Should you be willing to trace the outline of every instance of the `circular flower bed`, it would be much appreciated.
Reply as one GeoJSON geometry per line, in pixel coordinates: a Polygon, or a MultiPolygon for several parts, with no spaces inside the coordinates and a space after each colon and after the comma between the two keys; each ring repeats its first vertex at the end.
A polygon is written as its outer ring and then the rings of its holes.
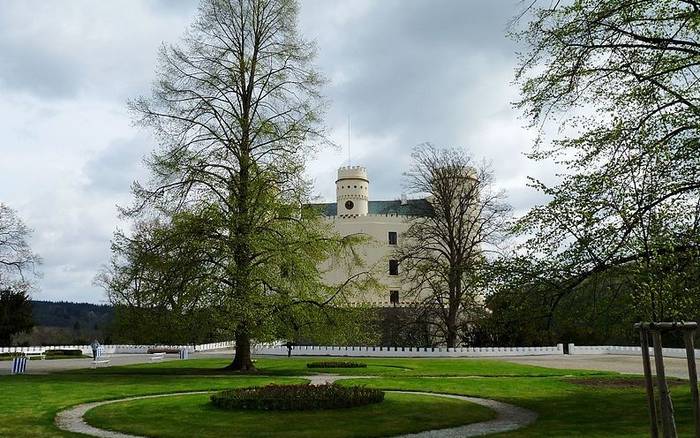
{"type": "Polygon", "coordinates": [[[268,410],[313,410],[347,408],[382,402],[384,398],[384,392],[380,390],[358,386],[341,386],[336,384],[316,385],[301,384],[291,385],[273,385],[235,389],[222,391],[212,395],[210,398],[213,404],[220,408],[229,409],[268,410]]]}
{"type": "Polygon", "coordinates": [[[366,368],[368,364],[356,362],[342,361],[319,361],[317,362],[313,362],[307,363],[307,368],[366,368]]]}

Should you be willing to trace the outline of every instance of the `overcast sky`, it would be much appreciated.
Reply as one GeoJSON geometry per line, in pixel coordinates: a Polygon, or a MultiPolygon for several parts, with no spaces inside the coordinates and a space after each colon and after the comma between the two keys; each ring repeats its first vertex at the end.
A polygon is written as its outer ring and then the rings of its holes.
{"type": "MultiPolygon", "coordinates": [[[[92,284],[98,269],[108,261],[110,237],[118,224],[116,205],[129,203],[131,182],[146,175],[140,160],[153,147],[148,133],[133,127],[126,109],[126,100],[149,92],[154,75],[156,49],[163,42],[176,42],[196,12],[197,0],[64,0],[60,1],[0,0],[0,200],[16,210],[33,231],[32,246],[45,260],[35,299],[104,302],[104,291],[92,284]]],[[[408,167],[410,149],[421,142],[468,148],[476,157],[492,161],[498,184],[505,189],[517,213],[543,199],[525,185],[527,175],[548,178],[552,172],[547,166],[527,160],[522,154],[530,148],[533,137],[510,104],[518,95],[512,83],[516,45],[505,37],[506,25],[519,8],[519,0],[303,0],[300,26],[305,37],[316,41],[318,48],[317,66],[332,80],[325,92],[332,104],[326,122],[339,149],[321,152],[308,169],[320,197],[333,201],[336,167],[348,164],[347,121],[351,120],[350,154],[352,163],[369,168],[371,199],[397,199],[401,192],[401,173],[408,167]]]]}

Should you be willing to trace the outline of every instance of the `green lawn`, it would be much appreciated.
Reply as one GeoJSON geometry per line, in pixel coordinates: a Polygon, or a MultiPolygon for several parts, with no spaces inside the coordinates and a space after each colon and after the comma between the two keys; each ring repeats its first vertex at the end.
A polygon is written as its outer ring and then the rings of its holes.
{"type": "Polygon", "coordinates": [[[322,411],[279,412],[259,411],[232,411],[217,409],[210,404],[207,395],[193,395],[141,400],[106,405],[92,410],[86,417],[89,423],[103,428],[147,436],[168,437],[181,437],[185,433],[191,434],[196,431],[196,437],[244,437],[259,438],[274,436],[288,438],[294,437],[321,438],[380,437],[455,426],[494,418],[493,412],[486,408],[459,400],[425,396],[388,393],[383,403],[353,408],[322,411]]]}
{"type": "MultiPolygon", "coordinates": [[[[514,437],[640,437],[648,436],[648,418],[644,388],[640,384],[639,388],[619,388],[603,385],[592,386],[576,383],[576,378],[564,377],[543,377],[478,378],[431,379],[409,378],[390,378],[355,380],[344,380],[340,384],[359,384],[386,389],[398,389],[447,393],[496,399],[533,410],[539,414],[537,421],[531,426],[521,430],[493,436],[514,437]]],[[[690,392],[687,383],[671,387],[680,436],[693,436],[692,415],[690,409],[690,392]]],[[[595,379],[619,382],[624,379],[640,381],[631,377],[609,376],[595,379]]]]}
{"type": "Polygon", "coordinates": [[[140,376],[136,375],[118,376],[103,376],[84,374],[56,374],[40,376],[25,375],[19,376],[0,376],[0,437],[36,437],[83,436],[61,432],[52,423],[57,412],[76,404],[92,401],[121,398],[134,395],[217,389],[266,384],[274,382],[283,383],[302,382],[297,379],[258,377],[231,377],[217,378],[177,376],[140,376]]]}
{"type": "MultiPolygon", "coordinates": [[[[549,369],[494,360],[443,359],[356,359],[368,364],[368,368],[316,370],[307,369],[305,364],[318,358],[302,358],[282,359],[262,358],[257,361],[259,375],[232,375],[221,369],[229,360],[199,359],[59,373],[42,376],[0,376],[0,436],[25,437],[73,436],[61,432],[52,425],[57,411],[83,402],[145,394],[218,389],[253,385],[299,381],[290,377],[326,371],[331,373],[349,375],[377,375],[378,379],[360,379],[343,382],[393,389],[415,390],[469,395],[497,399],[536,411],[540,418],[529,428],[501,435],[511,437],[553,436],[558,437],[638,437],[647,435],[646,403],[642,385],[627,384],[635,378],[611,373],[549,369]]],[[[188,430],[166,425],[170,421],[177,425],[182,418],[197,426],[197,435],[214,434],[231,421],[242,424],[254,421],[254,417],[263,415],[266,424],[290,436],[308,436],[294,433],[297,424],[278,413],[269,416],[265,413],[209,413],[211,408],[206,404],[206,396],[193,395],[140,402],[118,403],[90,412],[91,421],[108,426],[120,416],[133,418],[128,427],[162,430],[162,436],[177,436],[167,431],[188,430]]],[[[349,410],[315,417],[324,432],[349,428],[360,436],[377,429],[372,426],[362,429],[370,417],[383,418],[383,415],[360,415],[362,421],[343,421],[349,410]]],[[[689,406],[689,390],[686,384],[672,387],[677,423],[682,436],[691,436],[692,424],[689,406]]],[[[414,400],[404,404],[406,416],[416,425],[424,420],[410,416],[426,408],[410,409],[430,399],[414,400]]],[[[453,421],[452,407],[437,409],[444,417],[430,415],[424,421],[453,421]]],[[[464,422],[483,414],[477,409],[465,409],[464,422]]],[[[399,404],[390,408],[399,410],[400,400],[391,396],[386,401],[399,404]]]]}

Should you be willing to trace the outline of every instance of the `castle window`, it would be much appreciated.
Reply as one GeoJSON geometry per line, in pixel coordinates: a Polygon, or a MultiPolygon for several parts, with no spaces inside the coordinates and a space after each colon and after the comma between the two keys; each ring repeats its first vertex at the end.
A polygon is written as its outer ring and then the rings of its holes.
{"type": "Polygon", "coordinates": [[[398,275],[398,260],[397,260],[391,259],[393,260],[389,260],[389,275],[394,275],[392,276],[398,275]]]}
{"type": "Polygon", "coordinates": [[[352,210],[354,206],[354,203],[351,201],[349,200],[345,202],[345,208],[348,210],[352,210]]]}
{"type": "Polygon", "coordinates": [[[391,290],[390,293],[390,303],[395,305],[398,304],[399,304],[399,291],[397,290],[391,290]]]}
{"type": "Polygon", "coordinates": [[[397,245],[397,232],[391,231],[389,231],[388,234],[388,239],[389,245],[397,245]]]}

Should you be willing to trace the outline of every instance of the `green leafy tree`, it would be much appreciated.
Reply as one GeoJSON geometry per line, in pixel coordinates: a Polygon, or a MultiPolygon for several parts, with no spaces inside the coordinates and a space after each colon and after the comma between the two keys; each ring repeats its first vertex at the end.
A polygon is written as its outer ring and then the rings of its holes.
{"type": "MultiPolygon", "coordinates": [[[[522,89],[522,98],[517,105],[541,133],[530,157],[536,160],[554,159],[564,170],[555,186],[534,179],[531,184],[550,198],[548,203],[535,207],[520,221],[515,230],[528,238],[521,251],[526,259],[537,259],[528,275],[549,284],[550,311],[587,281],[605,278],[612,269],[623,267],[610,275],[625,277],[627,292],[634,297],[639,318],[663,319],[696,317],[700,309],[697,263],[700,238],[700,145],[697,140],[700,128],[699,36],[700,12],[697,2],[678,0],[579,0],[572,2],[541,3],[536,0],[520,19],[530,21],[513,35],[526,45],[516,77],[522,89]],[[551,131],[559,134],[550,142],[551,131]]],[[[525,265],[516,261],[515,270],[525,265]]]]}
{"type": "Polygon", "coordinates": [[[205,297],[198,305],[212,310],[211,318],[222,330],[236,338],[236,353],[230,368],[243,371],[254,369],[250,356],[251,339],[271,339],[284,322],[304,313],[299,309],[343,304],[342,296],[363,277],[358,275],[342,285],[323,285],[318,265],[345,247],[354,238],[342,239],[334,234],[315,209],[307,206],[311,199],[310,186],[303,176],[306,161],[318,146],[325,144],[320,120],[324,104],[319,92],[323,81],[312,65],[314,47],[299,36],[296,29],[298,4],[292,0],[203,0],[196,20],[180,46],[162,47],[158,75],[151,98],[139,98],[130,104],[141,125],[152,129],[161,144],[148,161],[153,179],[146,185],[134,185],[135,205],[124,213],[140,221],[157,215],[166,225],[176,227],[172,234],[183,239],[181,250],[194,255],[195,276],[183,275],[190,283],[186,289],[205,297]],[[179,213],[189,214],[184,224],[180,224],[179,213]]]}

